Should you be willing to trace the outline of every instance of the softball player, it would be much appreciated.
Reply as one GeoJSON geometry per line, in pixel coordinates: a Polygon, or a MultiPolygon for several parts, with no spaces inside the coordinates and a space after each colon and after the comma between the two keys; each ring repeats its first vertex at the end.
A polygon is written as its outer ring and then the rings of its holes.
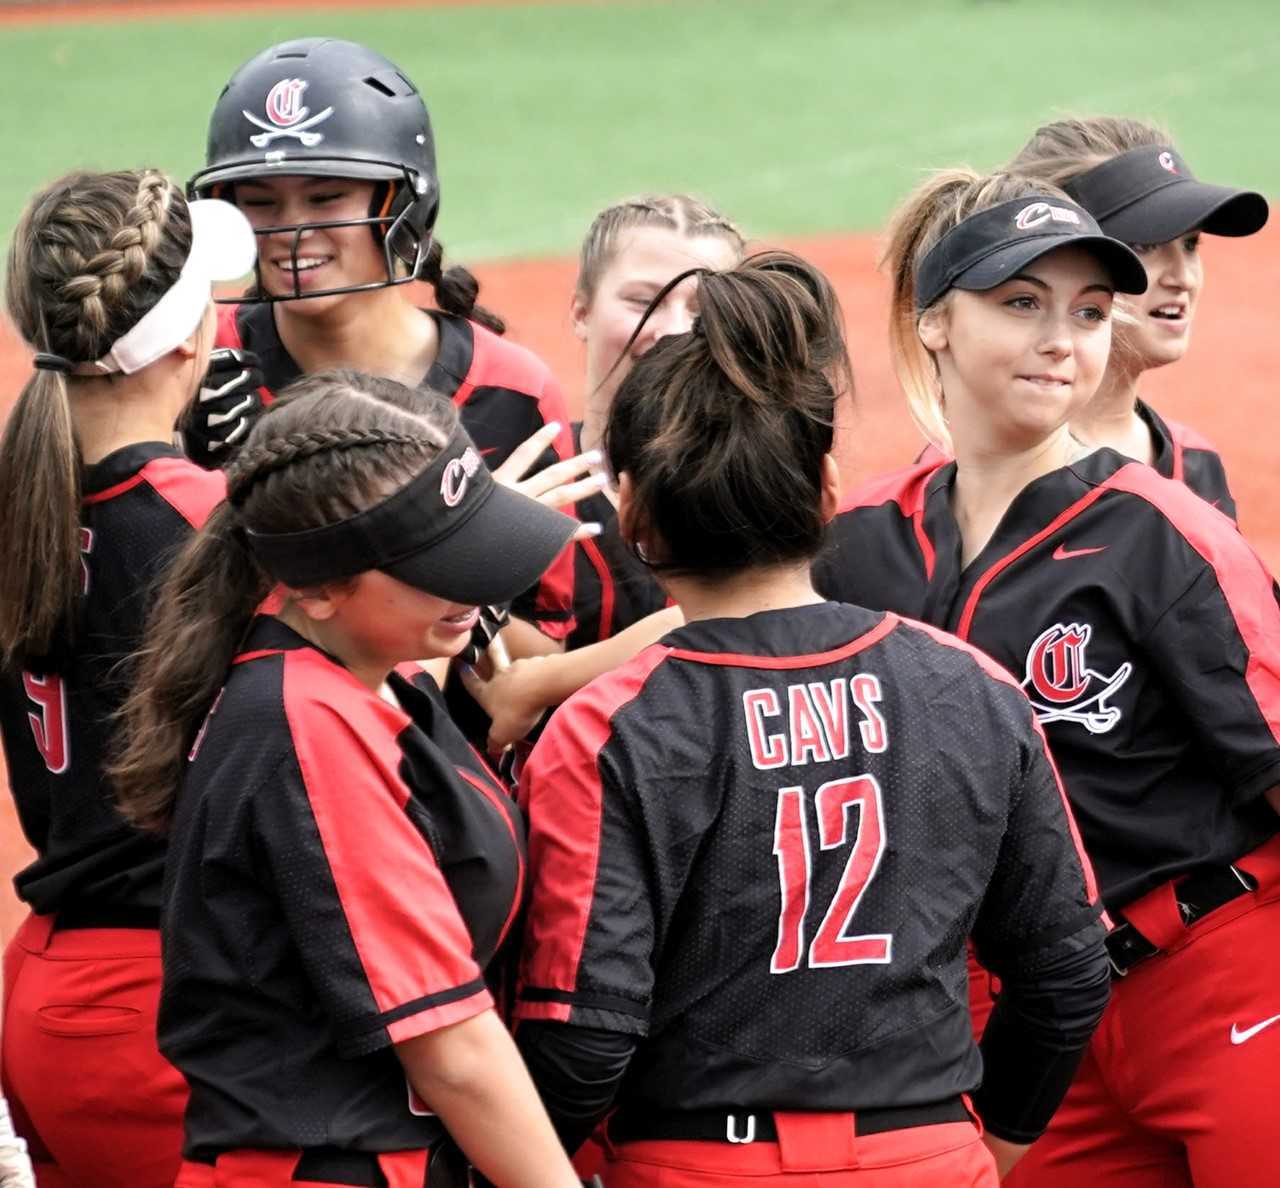
{"type": "Polygon", "coordinates": [[[188,462],[172,444],[174,425],[204,376],[214,332],[211,280],[242,277],[252,266],[255,239],[242,215],[224,202],[187,202],[169,179],[153,171],[68,175],[33,198],[14,234],[9,258],[9,313],[36,354],[33,373],[6,425],[0,448],[0,532],[9,555],[0,576],[0,734],[20,821],[37,858],[15,878],[18,895],[33,909],[4,954],[3,1075],[19,1132],[31,1145],[42,1187],[169,1188],[178,1169],[185,1085],[157,1050],[154,1031],[160,976],[158,932],[164,844],[127,826],[112,810],[103,772],[122,695],[120,664],[139,642],[152,581],[224,493],[223,479],[188,462]]]}
{"type": "MultiPolygon", "coordinates": [[[[228,197],[243,209],[256,228],[261,246],[256,288],[238,302],[220,307],[218,346],[247,349],[258,357],[266,398],[300,375],[328,367],[351,366],[450,396],[487,464],[499,467],[519,444],[547,426],[543,466],[573,453],[564,394],[545,365],[528,350],[502,338],[503,322],[476,302],[477,282],[464,267],[442,268],[442,246],[433,233],[440,201],[433,132],[422,96],[393,63],[363,46],[340,40],[311,38],[270,46],[236,71],[218,99],[210,120],[206,165],[189,182],[192,194],[228,197]],[[432,284],[437,309],[424,312],[394,290],[418,277],[432,284]]],[[[513,613],[538,626],[542,635],[517,628],[511,649],[517,654],[558,648],[572,629],[573,555],[567,550],[533,590],[521,594],[513,613]]]]}
{"type": "Polygon", "coordinates": [[[1162,418],[1137,393],[1143,372],[1179,361],[1185,354],[1204,279],[1198,241],[1203,234],[1238,237],[1256,234],[1267,222],[1268,204],[1259,193],[1203,183],[1197,180],[1165,131],[1142,121],[1112,117],[1061,120],[1039,128],[1006,168],[1060,186],[1097,219],[1103,231],[1130,244],[1142,259],[1149,278],[1148,292],[1123,306],[1132,317],[1117,324],[1117,344],[1099,392],[1072,424],[1079,438],[1153,465],[1163,476],[1179,480],[1234,519],[1236,513],[1221,459],[1210,443],[1189,427],[1162,418]]]}
{"type": "MultiPolygon", "coordinates": [[[[1029,1140],[1047,1123],[1105,1002],[1107,975],[1098,905],[1042,738],[1017,687],[974,649],[896,616],[822,602],[809,581],[809,562],[838,503],[838,472],[831,454],[836,394],[849,380],[840,313],[826,279],[794,255],[770,252],[723,273],[699,268],[700,315],[692,331],[662,339],[637,361],[615,396],[604,441],[620,485],[619,524],[682,610],[688,624],[572,698],[555,713],[526,766],[532,895],[517,1008],[518,1041],[564,1142],[572,1150],[610,1108],[610,1188],[797,1181],[872,1186],[994,1185],[997,1171],[963,1098],[987,1070],[976,1108],[997,1135],[1029,1140]],[[964,940],[971,930],[1007,982],[980,1057],[969,1030],[964,940]]],[[[690,275],[676,275],[649,306],[690,275]]],[[[992,1139],[1003,1159],[1018,1151],[992,1139]]]]}
{"type": "MultiPolygon", "coordinates": [[[[694,265],[720,271],[739,262],[745,244],[737,227],[713,208],[687,195],[642,195],[608,206],[597,215],[581,245],[579,272],[570,306],[574,334],[584,343],[586,397],[583,422],[573,425],[575,447],[594,452],[600,444],[614,395],[635,360],[663,336],[688,332],[698,309],[697,277],[689,277],[666,295],[661,307],[644,318],[649,301],[674,277],[694,265]]],[[[608,486],[578,501],[575,512],[582,522],[602,525],[598,537],[578,541],[574,551],[574,629],[567,641],[567,655],[521,659],[483,684],[470,675],[466,681],[490,717],[489,744],[495,751],[525,738],[545,713],[585,684],[627,660],[682,621],[647,565],[637,557],[618,529],[615,491],[608,486]]]]}
{"type": "Polygon", "coordinates": [[[571,539],[575,521],[495,484],[447,399],[349,371],[306,379],[257,423],[227,472],[228,498],[175,563],[157,599],[134,691],[125,707],[127,747],[115,768],[121,804],[137,823],[169,830],[159,1044],[191,1084],[180,1187],[307,1183],[412,1186],[449,1179],[450,1135],[484,1173],[502,1185],[577,1185],[494,1007],[483,971],[516,917],[523,880],[522,834],[514,806],[482,780],[468,779],[404,710],[378,695],[395,666],[414,657],[448,657],[468,643],[480,603],[503,601],[530,585],[571,539]],[[274,614],[254,616],[273,587],[283,591],[274,614]]]}
{"type": "Polygon", "coordinates": [[[941,174],[910,198],[895,222],[887,260],[894,279],[892,337],[900,375],[921,421],[936,423],[944,407],[954,462],[910,468],[855,493],[835,523],[836,550],[824,563],[818,586],[830,595],[919,617],[981,648],[1020,682],[1048,739],[1116,928],[1107,938],[1115,982],[1111,1003],[1062,1110],[1014,1177],[1023,1185],[1258,1186],[1276,1183],[1280,1169],[1259,1135],[1269,1126],[1271,1090],[1279,1084],[1275,995],[1280,963],[1273,938],[1280,921],[1280,849],[1274,805],[1280,802],[1280,615],[1268,573],[1228,519],[1180,484],[1109,448],[1092,449],[1072,436],[1071,426],[1107,370],[1112,291],[1141,292],[1144,277],[1124,247],[1100,236],[1092,216],[1047,184],[1022,177],[941,174]]]}
{"type": "MultiPolygon", "coordinates": [[[[697,277],[690,277],[668,293],[662,306],[645,319],[642,333],[634,334],[653,296],[678,274],[694,266],[717,270],[733,267],[742,257],[744,242],[737,228],[713,208],[685,194],[638,196],[607,207],[596,216],[581,246],[578,276],[570,307],[573,332],[585,345],[585,396],[584,421],[573,428],[579,449],[595,449],[600,445],[614,395],[634,361],[663,336],[687,332],[698,310],[697,277]]],[[[575,549],[574,590],[574,629],[567,640],[570,649],[602,641],[667,605],[667,598],[646,567],[627,546],[618,531],[614,493],[607,488],[579,502],[577,512],[580,520],[602,524],[600,538],[580,542],[575,549]]]]}

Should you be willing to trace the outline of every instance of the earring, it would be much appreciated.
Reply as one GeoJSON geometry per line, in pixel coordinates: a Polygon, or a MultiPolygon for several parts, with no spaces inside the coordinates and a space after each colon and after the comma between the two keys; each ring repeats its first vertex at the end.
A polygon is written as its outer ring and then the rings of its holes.
{"type": "Polygon", "coordinates": [[[647,554],[642,543],[636,540],[633,547],[635,553],[641,562],[647,565],[651,564],[651,559],[647,554]]]}

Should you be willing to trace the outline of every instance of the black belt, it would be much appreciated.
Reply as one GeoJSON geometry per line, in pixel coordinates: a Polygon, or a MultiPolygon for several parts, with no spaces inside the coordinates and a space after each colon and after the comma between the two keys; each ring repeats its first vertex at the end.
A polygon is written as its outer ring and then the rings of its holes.
{"type": "Polygon", "coordinates": [[[86,904],[57,909],[53,926],[55,931],[97,928],[158,930],[160,926],[160,912],[158,908],[116,905],[90,905],[86,904]]]}
{"type": "MultiPolygon", "coordinates": [[[[1256,881],[1236,865],[1228,865],[1197,872],[1174,885],[1174,897],[1184,925],[1189,927],[1216,909],[1256,889],[1256,881]]],[[[1123,918],[1121,923],[1106,936],[1106,945],[1111,966],[1116,976],[1125,976],[1135,965],[1163,951],[1123,918]]]]}
{"type": "MultiPolygon", "coordinates": [[[[653,1112],[623,1108],[608,1122],[608,1136],[613,1143],[656,1140],[705,1141],[740,1143],[777,1142],[777,1130],[772,1113],[764,1110],[730,1109],[653,1112]]],[[[913,1106],[864,1109],[850,1112],[855,1135],[861,1136],[942,1123],[972,1121],[972,1116],[960,1098],[954,1097],[943,1101],[913,1106]]]]}

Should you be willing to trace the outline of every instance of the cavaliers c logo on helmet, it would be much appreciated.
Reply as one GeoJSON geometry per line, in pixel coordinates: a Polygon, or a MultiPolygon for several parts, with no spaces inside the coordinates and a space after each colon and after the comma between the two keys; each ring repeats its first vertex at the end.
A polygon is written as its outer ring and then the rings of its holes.
{"type": "Polygon", "coordinates": [[[1121,720],[1121,709],[1107,704],[1107,699],[1116,693],[1132,672],[1132,664],[1126,661],[1110,676],[1089,669],[1085,651],[1093,630],[1089,624],[1059,624],[1042,632],[1032,645],[1026,660],[1026,675],[1022,684],[1041,724],[1062,721],[1080,723],[1092,734],[1109,732],[1121,720]]]}
{"type": "Polygon", "coordinates": [[[264,131],[249,137],[252,146],[262,148],[282,137],[295,137],[305,147],[313,147],[323,141],[323,134],[312,129],[332,116],[334,109],[331,105],[315,115],[309,115],[309,109],[302,103],[302,96],[308,85],[308,81],[297,78],[279,80],[269,91],[264,105],[268,123],[243,108],[242,113],[251,123],[264,131]]]}

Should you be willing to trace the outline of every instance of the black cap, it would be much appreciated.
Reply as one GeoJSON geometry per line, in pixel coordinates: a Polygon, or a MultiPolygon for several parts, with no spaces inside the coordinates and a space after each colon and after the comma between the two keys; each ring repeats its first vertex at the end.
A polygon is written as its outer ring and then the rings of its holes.
{"type": "Polygon", "coordinates": [[[1107,269],[1117,292],[1140,293],[1147,289],[1146,271],[1138,257],[1123,243],[1104,234],[1088,211],[1062,199],[1027,197],[1010,200],[974,214],[947,232],[926,254],[916,274],[916,308],[925,310],[951,288],[986,291],[1013,277],[1033,261],[1062,247],[1079,247],[1092,252],[1107,269]]]}
{"type": "Polygon", "coordinates": [[[247,533],[252,552],[269,575],[293,588],[307,588],[378,569],[407,584],[453,602],[470,605],[504,603],[533,586],[567,544],[577,526],[574,520],[494,481],[464,429],[457,428],[446,447],[418,476],[383,502],[348,519],[319,528],[284,534],[247,533]]]}
{"type": "Polygon", "coordinates": [[[1165,243],[1197,229],[1210,234],[1238,237],[1254,234],[1265,225],[1270,209],[1260,193],[1207,184],[1196,179],[1180,154],[1171,146],[1143,146],[1120,154],[1072,180],[1063,188],[1094,215],[1105,232],[1128,243],[1165,243]]]}

